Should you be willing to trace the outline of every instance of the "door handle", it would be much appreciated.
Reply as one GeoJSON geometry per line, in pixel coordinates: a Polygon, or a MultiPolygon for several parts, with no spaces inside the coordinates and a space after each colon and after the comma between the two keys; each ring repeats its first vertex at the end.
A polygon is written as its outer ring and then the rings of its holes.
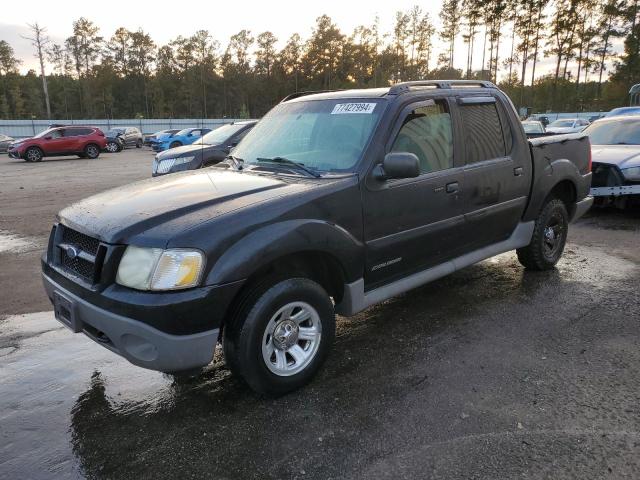
{"type": "Polygon", "coordinates": [[[523,169],[523,167],[517,167],[515,168],[514,169],[514,176],[522,176],[524,172],[523,169]]]}
{"type": "Polygon", "coordinates": [[[458,192],[459,186],[458,182],[452,182],[447,184],[446,185],[446,193],[454,193],[458,192]]]}

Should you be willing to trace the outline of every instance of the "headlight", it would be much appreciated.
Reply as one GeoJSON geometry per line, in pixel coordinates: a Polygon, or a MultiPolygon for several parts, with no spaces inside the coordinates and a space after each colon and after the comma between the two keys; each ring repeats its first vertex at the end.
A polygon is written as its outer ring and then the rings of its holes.
{"type": "Polygon", "coordinates": [[[621,170],[626,180],[633,181],[640,181],[640,166],[636,167],[633,167],[621,170]]]}
{"type": "Polygon", "coordinates": [[[193,156],[189,156],[187,157],[169,158],[161,160],[155,159],[153,167],[153,173],[161,174],[165,174],[171,171],[175,167],[191,162],[195,157],[193,156]]]}
{"type": "Polygon", "coordinates": [[[140,290],[172,290],[190,288],[195,286],[199,283],[204,264],[203,254],[199,250],[179,249],[170,249],[166,250],[155,248],[142,248],[134,246],[128,246],[120,262],[116,278],[116,282],[121,285],[140,290]]]}

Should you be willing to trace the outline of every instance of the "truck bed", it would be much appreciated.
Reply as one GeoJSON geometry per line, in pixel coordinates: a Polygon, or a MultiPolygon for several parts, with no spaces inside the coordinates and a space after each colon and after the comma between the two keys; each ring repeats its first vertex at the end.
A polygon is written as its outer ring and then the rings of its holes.
{"type": "MultiPolygon", "coordinates": [[[[543,137],[529,140],[533,169],[533,178],[530,195],[530,199],[523,219],[527,221],[535,218],[546,197],[557,182],[570,181],[575,189],[575,198],[579,201],[588,195],[591,184],[590,166],[591,160],[591,148],[588,136],[582,133],[576,133],[543,137]]],[[[574,212],[569,212],[571,216],[574,212]]]]}

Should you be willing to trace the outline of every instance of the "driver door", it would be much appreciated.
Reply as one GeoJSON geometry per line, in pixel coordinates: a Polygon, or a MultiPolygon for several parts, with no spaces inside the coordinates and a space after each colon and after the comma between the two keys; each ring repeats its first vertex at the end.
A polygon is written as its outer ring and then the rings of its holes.
{"type": "Polygon", "coordinates": [[[65,129],[58,129],[52,131],[45,137],[45,141],[42,145],[45,154],[49,155],[61,153],[65,153],[69,151],[69,146],[70,140],[65,134],[65,129]]]}
{"type": "Polygon", "coordinates": [[[445,97],[412,104],[405,108],[392,135],[385,152],[407,152],[415,154],[419,160],[421,174],[416,178],[401,179],[379,182],[369,178],[364,194],[364,228],[366,247],[365,289],[369,289],[433,266],[460,254],[465,244],[463,233],[464,228],[463,201],[464,173],[455,146],[458,142],[454,133],[459,130],[454,127],[455,120],[449,100],[445,97]]]}

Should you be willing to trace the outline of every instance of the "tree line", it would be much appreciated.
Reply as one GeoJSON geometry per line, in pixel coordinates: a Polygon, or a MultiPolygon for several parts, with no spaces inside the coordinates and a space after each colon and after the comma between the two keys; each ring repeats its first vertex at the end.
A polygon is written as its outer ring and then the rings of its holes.
{"type": "Polygon", "coordinates": [[[392,32],[380,32],[378,17],[369,25],[360,25],[349,34],[342,32],[326,14],[318,18],[307,40],[295,33],[278,49],[278,38],[268,30],[257,35],[245,29],[232,36],[224,47],[204,29],[188,37],[180,35],[165,45],[157,45],[148,33],[118,28],[109,38],[103,37],[97,24],[83,17],[73,22],[73,33],[61,45],[51,42],[44,27],[30,24],[31,40],[40,70],[19,74],[20,63],[9,43],[0,39],[0,118],[203,118],[224,117],[241,118],[261,116],[286,94],[299,91],[386,86],[394,82],[419,79],[480,79],[498,81],[517,106],[530,106],[536,111],[586,111],[605,110],[625,104],[630,85],[640,82],[640,0],[444,0],[438,16],[441,26],[436,29],[432,15],[418,6],[396,13],[392,32]],[[551,73],[540,75],[541,62],[554,64],[551,73]],[[622,53],[613,47],[623,41],[622,53]],[[462,40],[463,52],[456,51],[462,40]]]}

